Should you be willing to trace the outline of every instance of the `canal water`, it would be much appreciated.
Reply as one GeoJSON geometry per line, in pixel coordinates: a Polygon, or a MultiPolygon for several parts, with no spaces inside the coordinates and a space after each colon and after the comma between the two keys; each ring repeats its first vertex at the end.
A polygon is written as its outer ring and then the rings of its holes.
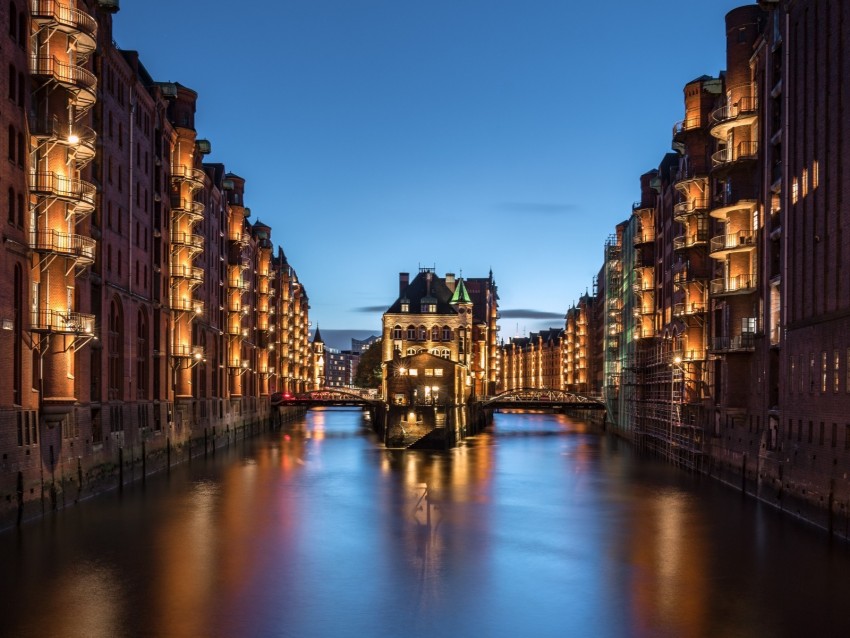
{"type": "Polygon", "coordinates": [[[376,442],[359,410],[332,409],[310,412],[301,421],[140,483],[93,499],[42,520],[0,534],[0,635],[5,637],[128,636],[176,637],[629,636],[850,636],[850,547],[722,487],[639,456],[626,444],[591,432],[582,424],[560,415],[498,413],[490,430],[445,453],[386,451],[376,442]]]}

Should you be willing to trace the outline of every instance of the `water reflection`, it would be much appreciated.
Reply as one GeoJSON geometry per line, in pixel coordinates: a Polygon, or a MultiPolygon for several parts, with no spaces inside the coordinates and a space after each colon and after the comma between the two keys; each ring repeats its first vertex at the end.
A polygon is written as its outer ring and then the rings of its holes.
{"type": "Polygon", "coordinates": [[[634,457],[629,448],[590,433],[584,425],[562,416],[539,414],[497,414],[493,428],[449,452],[402,452],[383,449],[367,430],[361,413],[355,410],[312,411],[303,420],[147,482],[89,502],[0,539],[0,616],[4,622],[3,636],[171,636],[565,636],[846,635],[845,603],[850,597],[848,550],[829,547],[822,535],[782,519],[723,488],[699,482],[668,467],[634,457]]]}

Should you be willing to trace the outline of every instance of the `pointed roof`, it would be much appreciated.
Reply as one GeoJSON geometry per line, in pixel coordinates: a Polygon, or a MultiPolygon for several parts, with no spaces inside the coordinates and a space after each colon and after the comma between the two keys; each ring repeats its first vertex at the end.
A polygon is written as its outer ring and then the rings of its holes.
{"type": "Polygon", "coordinates": [[[463,280],[463,278],[460,278],[457,283],[456,287],[449,303],[453,305],[455,304],[464,303],[471,304],[472,302],[463,280]]]}
{"type": "Polygon", "coordinates": [[[318,323],[317,324],[316,331],[314,336],[313,343],[324,343],[321,337],[320,331],[318,323]]]}

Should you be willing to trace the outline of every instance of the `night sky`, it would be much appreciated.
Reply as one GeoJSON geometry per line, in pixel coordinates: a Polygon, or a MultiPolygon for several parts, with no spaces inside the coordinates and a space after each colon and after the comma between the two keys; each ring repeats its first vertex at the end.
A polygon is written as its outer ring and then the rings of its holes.
{"type": "Polygon", "coordinates": [[[179,82],[199,92],[196,126],[199,137],[211,140],[213,152],[207,158],[246,178],[246,202],[256,219],[273,226],[273,240],[282,246],[308,291],[314,327],[379,331],[381,314],[398,296],[398,271],[416,272],[420,265],[474,277],[494,271],[500,294],[502,337],[563,323],[563,313],[589,286],[602,263],[603,243],[639,197],[639,175],[655,167],[670,147],[672,125],[683,117],[683,84],[703,74],[716,75],[724,66],[725,14],[744,0],[613,0],[583,3],[561,0],[279,0],[238,3],[215,0],[125,0],[114,20],[114,36],[120,47],[135,50],[155,80],[179,82]]]}

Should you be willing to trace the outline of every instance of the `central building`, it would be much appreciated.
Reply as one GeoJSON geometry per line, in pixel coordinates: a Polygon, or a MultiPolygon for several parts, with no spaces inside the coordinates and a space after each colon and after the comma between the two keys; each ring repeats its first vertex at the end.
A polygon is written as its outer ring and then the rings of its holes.
{"type": "MultiPolygon", "coordinates": [[[[399,296],[383,315],[382,364],[384,397],[391,406],[407,406],[410,419],[424,420],[421,411],[438,413],[441,407],[465,405],[471,397],[482,397],[493,393],[497,374],[496,344],[498,311],[498,297],[492,271],[487,278],[471,279],[456,278],[453,272],[439,278],[433,268],[421,268],[412,282],[408,273],[399,273],[399,296]]],[[[439,424],[439,416],[433,422],[439,424]]]]}

